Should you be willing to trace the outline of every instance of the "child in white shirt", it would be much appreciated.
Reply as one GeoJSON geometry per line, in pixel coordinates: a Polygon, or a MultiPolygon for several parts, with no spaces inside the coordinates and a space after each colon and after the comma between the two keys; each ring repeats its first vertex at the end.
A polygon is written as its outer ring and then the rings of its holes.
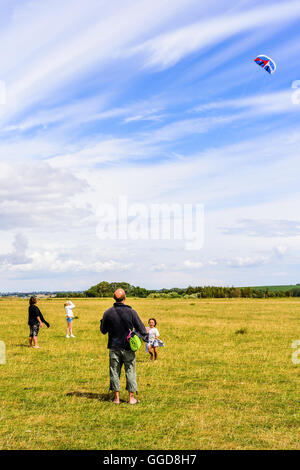
{"type": "Polygon", "coordinates": [[[72,309],[76,307],[75,306],[71,301],[67,301],[64,305],[66,312],[67,327],[67,331],[66,338],[70,338],[70,337],[74,338],[75,337],[73,334],[72,330],[74,314],[72,309]]]}
{"type": "Polygon", "coordinates": [[[148,333],[149,333],[149,339],[147,344],[146,345],[146,352],[149,352],[151,362],[153,359],[153,348],[154,350],[154,361],[157,361],[158,357],[158,353],[157,350],[158,346],[164,346],[164,344],[159,338],[160,335],[158,330],[156,327],[157,321],[153,318],[149,318],[148,323],[149,327],[146,328],[148,333]]]}

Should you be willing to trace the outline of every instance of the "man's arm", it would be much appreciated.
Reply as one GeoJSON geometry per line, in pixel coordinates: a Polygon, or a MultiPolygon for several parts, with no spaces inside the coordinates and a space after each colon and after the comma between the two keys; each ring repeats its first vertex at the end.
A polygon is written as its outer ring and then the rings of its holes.
{"type": "Polygon", "coordinates": [[[146,342],[148,342],[149,336],[149,335],[144,325],[135,310],[132,311],[133,315],[133,325],[137,334],[146,342]]]}
{"type": "Polygon", "coordinates": [[[100,325],[100,330],[102,334],[106,334],[108,332],[107,327],[107,317],[106,312],[105,312],[102,319],[101,318],[100,325]]]}

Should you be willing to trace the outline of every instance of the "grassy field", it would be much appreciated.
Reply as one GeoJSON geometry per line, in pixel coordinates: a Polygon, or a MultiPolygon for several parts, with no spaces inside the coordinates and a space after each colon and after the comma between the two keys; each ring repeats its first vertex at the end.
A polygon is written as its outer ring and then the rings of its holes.
{"type": "Polygon", "coordinates": [[[113,405],[108,399],[108,364],[107,337],[99,334],[99,321],[105,309],[111,305],[111,299],[76,299],[74,329],[75,339],[66,339],[63,300],[40,300],[39,306],[45,317],[51,324],[51,329],[43,328],[39,335],[40,351],[27,347],[27,300],[0,300],[0,339],[6,342],[8,362],[0,367],[0,449],[288,449],[300,449],[299,438],[300,425],[299,386],[300,366],[292,363],[292,342],[300,338],[300,305],[297,299],[260,300],[246,299],[185,300],[181,299],[129,299],[127,303],[132,305],[145,323],[150,316],[155,316],[166,347],[159,350],[160,354],[158,363],[150,363],[144,349],[137,352],[137,369],[140,403],[135,406],[128,405],[123,371],[122,378],[121,405],[113,405]]]}

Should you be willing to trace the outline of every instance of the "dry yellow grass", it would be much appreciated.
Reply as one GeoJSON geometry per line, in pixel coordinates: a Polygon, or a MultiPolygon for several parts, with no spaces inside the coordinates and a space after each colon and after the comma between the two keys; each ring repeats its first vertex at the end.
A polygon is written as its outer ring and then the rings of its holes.
{"type": "Polygon", "coordinates": [[[151,364],[143,349],[137,353],[137,368],[140,404],[134,407],[128,405],[123,372],[121,398],[125,401],[118,407],[108,401],[108,352],[106,348],[107,338],[99,333],[99,321],[104,311],[113,302],[109,299],[75,299],[77,319],[74,323],[75,339],[65,339],[64,300],[52,299],[39,302],[40,309],[51,324],[50,330],[44,328],[39,335],[40,350],[27,349],[27,300],[0,300],[0,340],[5,341],[7,349],[7,364],[0,366],[0,449],[289,449],[299,449],[299,380],[300,366],[292,363],[292,341],[300,339],[299,322],[299,302],[295,299],[262,300],[242,299],[197,300],[179,299],[127,299],[145,323],[151,315],[157,318],[161,337],[167,346],[160,349],[159,362],[151,364]]]}

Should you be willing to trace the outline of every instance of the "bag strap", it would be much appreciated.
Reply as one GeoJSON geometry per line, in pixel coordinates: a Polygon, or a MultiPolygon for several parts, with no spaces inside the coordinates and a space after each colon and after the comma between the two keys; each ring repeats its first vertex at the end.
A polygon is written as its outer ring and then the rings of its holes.
{"type": "Polygon", "coordinates": [[[126,339],[129,343],[130,338],[136,335],[139,336],[139,335],[135,330],[131,330],[121,314],[120,313],[115,305],[113,305],[113,307],[116,312],[118,316],[121,320],[124,326],[126,326],[127,330],[129,330],[129,333],[126,339]]]}
{"type": "Polygon", "coordinates": [[[121,314],[118,310],[116,306],[113,306],[114,309],[118,316],[121,320],[123,324],[126,328],[128,331],[129,329],[129,334],[126,338],[126,339],[128,342],[131,335],[132,331],[129,327],[125,320],[121,314]]]}

